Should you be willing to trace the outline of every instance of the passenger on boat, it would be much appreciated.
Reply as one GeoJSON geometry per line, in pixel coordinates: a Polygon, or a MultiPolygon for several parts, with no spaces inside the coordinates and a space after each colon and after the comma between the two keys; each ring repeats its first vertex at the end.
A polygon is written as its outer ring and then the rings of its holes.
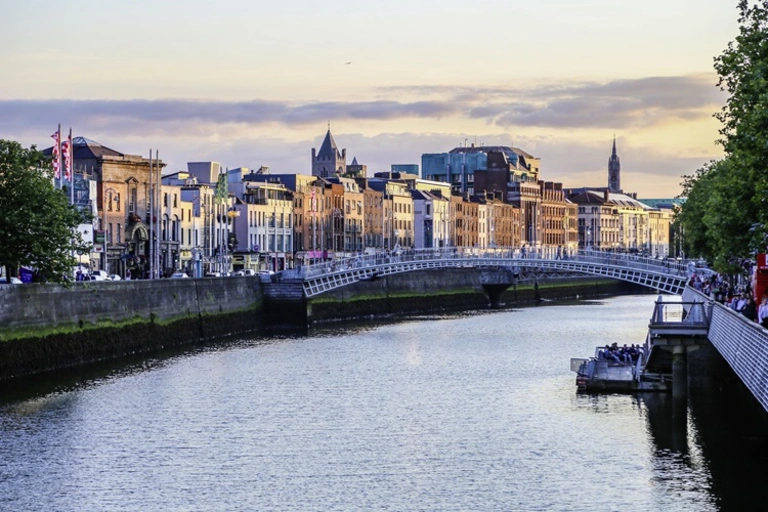
{"type": "Polygon", "coordinates": [[[610,362],[614,362],[618,364],[622,364],[618,354],[618,351],[616,347],[616,343],[614,343],[613,346],[605,345],[604,349],[598,353],[598,358],[602,358],[610,362]]]}
{"type": "Polygon", "coordinates": [[[631,364],[633,360],[630,349],[627,345],[628,344],[624,344],[624,345],[620,351],[620,355],[623,362],[631,364]]]}

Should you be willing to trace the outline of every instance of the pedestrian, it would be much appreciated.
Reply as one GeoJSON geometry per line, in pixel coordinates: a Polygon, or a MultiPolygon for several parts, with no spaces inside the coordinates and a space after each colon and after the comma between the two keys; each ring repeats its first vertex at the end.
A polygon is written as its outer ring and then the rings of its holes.
{"type": "Polygon", "coordinates": [[[743,315],[747,318],[753,322],[757,320],[757,306],[753,297],[750,296],[747,300],[746,304],[741,311],[742,315],[743,315]]]}
{"type": "Polygon", "coordinates": [[[760,306],[758,307],[758,311],[757,320],[763,327],[768,328],[768,294],[763,296],[760,306]]]}

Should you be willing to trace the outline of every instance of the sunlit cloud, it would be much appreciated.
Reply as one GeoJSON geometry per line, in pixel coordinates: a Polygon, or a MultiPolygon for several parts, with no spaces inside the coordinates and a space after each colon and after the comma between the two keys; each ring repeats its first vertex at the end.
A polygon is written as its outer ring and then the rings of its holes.
{"type": "Polygon", "coordinates": [[[275,123],[290,126],[306,126],[330,120],[403,121],[416,118],[423,119],[463,118],[481,120],[501,127],[596,128],[623,128],[633,126],[652,126],[673,119],[694,119],[708,116],[725,101],[708,74],[678,77],[655,77],[632,80],[619,80],[603,83],[549,84],[530,89],[494,87],[402,87],[388,89],[392,96],[400,96],[406,92],[417,95],[439,96],[433,99],[410,101],[383,98],[369,101],[294,102],[261,100],[241,101],[215,101],[184,99],[78,100],[0,100],[0,129],[24,124],[28,126],[49,126],[52,119],[67,119],[74,124],[116,129],[123,133],[146,129],[146,123],[170,123],[168,129],[175,129],[174,123],[196,123],[261,125],[275,123]]]}

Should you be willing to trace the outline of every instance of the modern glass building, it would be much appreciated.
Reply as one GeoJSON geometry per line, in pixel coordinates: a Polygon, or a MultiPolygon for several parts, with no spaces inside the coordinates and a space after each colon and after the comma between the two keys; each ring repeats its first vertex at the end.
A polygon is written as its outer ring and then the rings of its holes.
{"type": "MultiPolygon", "coordinates": [[[[487,169],[487,160],[488,152],[498,152],[505,153],[511,164],[517,168],[526,154],[518,149],[505,146],[477,146],[473,145],[456,147],[447,153],[427,154],[422,154],[422,172],[421,177],[428,180],[451,183],[453,193],[474,193],[474,171],[487,169]]],[[[538,174],[538,167],[535,172],[538,174]]]]}

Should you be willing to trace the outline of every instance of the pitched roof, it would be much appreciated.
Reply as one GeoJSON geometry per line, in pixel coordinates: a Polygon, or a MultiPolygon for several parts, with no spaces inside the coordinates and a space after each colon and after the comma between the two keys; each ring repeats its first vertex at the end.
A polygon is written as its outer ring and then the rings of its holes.
{"type": "MultiPolygon", "coordinates": [[[[91,139],[83,137],[74,137],[72,141],[73,149],[73,156],[75,160],[84,159],[93,159],[107,156],[124,157],[124,154],[103,145],[91,139]]],[[[43,150],[43,152],[46,156],[50,156],[52,153],[52,146],[43,150]]]]}
{"type": "Polygon", "coordinates": [[[601,205],[605,203],[611,201],[606,201],[604,195],[591,190],[586,190],[569,197],[570,201],[576,204],[594,204],[601,205]]]}
{"type": "Polygon", "coordinates": [[[317,158],[338,159],[342,158],[334,139],[331,133],[330,129],[328,129],[326,136],[317,155],[316,154],[317,158]]]}

